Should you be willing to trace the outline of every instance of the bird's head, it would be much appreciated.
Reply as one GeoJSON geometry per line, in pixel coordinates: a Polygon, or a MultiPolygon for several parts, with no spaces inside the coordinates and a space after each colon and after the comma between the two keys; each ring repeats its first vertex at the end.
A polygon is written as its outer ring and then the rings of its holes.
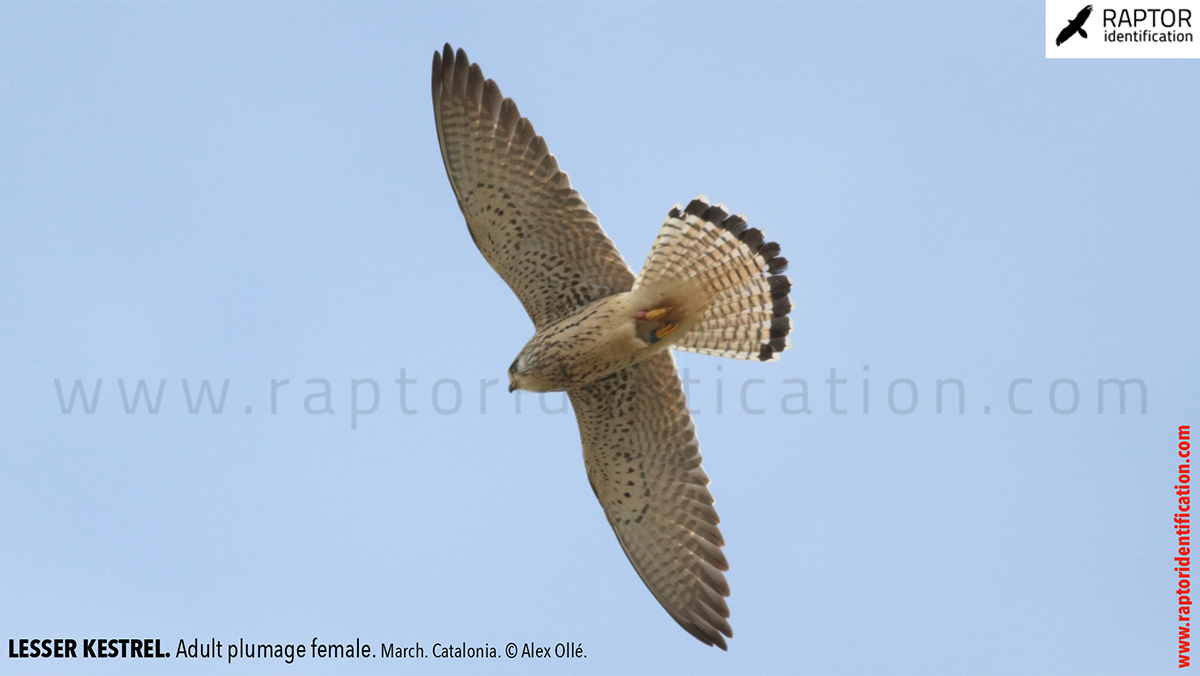
{"type": "Polygon", "coordinates": [[[519,389],[534,392],[547,392],[562,388],[556,388],[544,378],[545,374],[538,368],[538,356],[535,347],[527,345],[514,360],[508,369],[509,385],[509,393],[519,389]]]}
{"type": "Polygon", "coordinates": [[[520,388],[518,370],[519,357],[513,361],[508,370],[509,385],[508,390],[511,393],[520,388]]]}

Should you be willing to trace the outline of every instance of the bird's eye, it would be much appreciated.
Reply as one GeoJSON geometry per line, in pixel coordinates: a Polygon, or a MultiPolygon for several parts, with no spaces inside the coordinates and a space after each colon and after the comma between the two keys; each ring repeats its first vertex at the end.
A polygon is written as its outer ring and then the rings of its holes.
{"type": "Polygon", "coordinates": [[[519,358],[515,358],[508,370],[510,374],[515,374],[517,370],[518,366],[518,362],[519,358]]]}

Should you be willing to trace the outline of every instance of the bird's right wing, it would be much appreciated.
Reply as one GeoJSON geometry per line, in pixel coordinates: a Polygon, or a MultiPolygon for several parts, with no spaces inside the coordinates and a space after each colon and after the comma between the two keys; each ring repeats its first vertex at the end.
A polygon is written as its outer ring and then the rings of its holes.
{"type": "Polygon", "coordinates": [[[446,170],[473,239],[485,258],[518,296],[537,328],[554,322],[597,299],[631,289],[634,275],[545,145],[511,99],[504,98],[495,82],[484,78],[478,65],[470,63],[463,49],[454,52],[448,43],[433,59],[432,94],[439,142],[446,170]]]}
{"type": "Polygon", "coordinates": [[[694,427],[671,352],[664,352],[585,386],[568,391],[579,424],[588,479],[629,560],[655,597],[683,628],[704,643],[726,649],[725,637],[732,637],[727,602],[729,587],[722,572],[729,568],[721,548],[724,544],[695,433],[694,427]]]}
{"type": "Polygon", "coordinates": [[[1066,40],[1074,34],[1075,30],[1073,23],[1069,25],[1061,30],[1056,39],[1056,46],[1059,46],[1066,40]]]}

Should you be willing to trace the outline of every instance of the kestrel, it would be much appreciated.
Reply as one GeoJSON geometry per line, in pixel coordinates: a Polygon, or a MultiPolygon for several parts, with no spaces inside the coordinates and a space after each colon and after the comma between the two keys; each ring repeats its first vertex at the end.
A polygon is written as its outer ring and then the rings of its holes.
{"type": "Polygon", "coordinates": [[[670,348],[736,358],[772,361],[789,346],[790,285],[778,244],[765,242],[761,232],[702,196],[670,210],[639,276],[635,276],[526,118],[466,54],[447,45],[433,57],[432,92],[438,138],[448,177],[472,237],[485,259],[518,296],[537,330],[509,368],[510,390],[567,391],[578,420],[588,480],[627,556],[653,595],[683,628],[705,644],[726,648],[730,629],[724,545],[693,425],[670,348]]]}

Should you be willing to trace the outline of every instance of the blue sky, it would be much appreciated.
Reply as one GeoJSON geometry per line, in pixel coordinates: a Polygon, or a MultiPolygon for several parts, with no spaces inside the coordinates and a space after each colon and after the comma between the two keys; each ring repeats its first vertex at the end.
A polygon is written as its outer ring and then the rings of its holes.
{"type": "Polygon", "coordinates": [[[1200,210],[1199,64],[1194,61],[1046,61],[1042,3],[518,4],[0,4],[0,522],[1,638],[145,637],[274,643],[462,644],[581,643],[584,660],[157,660],[0,660],[0,672],[343,673],[1166,673],[1176,670],[1174,535],[1176,427],[1197,422],[1200,210]],[[793,282],[794,348],[770,365],[679,354],[727,545],[734,637],[726,654],[694,641],[663,612],[626,561],[585,480],[576,425],[559,396],[509,395],[497,384],[533,329],[517,300],[473,247],[441,165],[429,96],[430,57],[447,41],[464,48],[529,117],[631,265],[639,268],[669,208],[700,193],[727,204],[782,245],[793,282]],[[126,406],[141,380],[162,397],[156,414],[126,406]],[[1140,380],[1127,386],[1124,414],[1111,383],[1099,413],[1099,380],[1140,380]],[[62,409],[77,379],[96,407],[62,409]],[[224,407],[189,405],[206,378],[224,407]]]}

